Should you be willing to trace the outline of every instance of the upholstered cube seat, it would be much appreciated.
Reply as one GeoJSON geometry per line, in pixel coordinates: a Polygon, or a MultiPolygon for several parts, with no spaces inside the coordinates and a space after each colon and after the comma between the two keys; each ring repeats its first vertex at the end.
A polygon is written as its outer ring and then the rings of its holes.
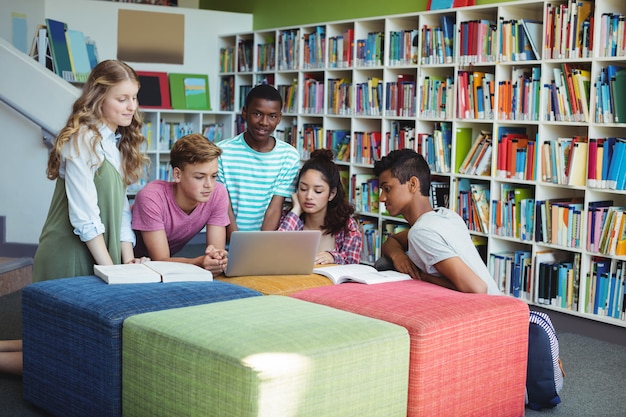
{"type": "Polygon", "coordinates": [[[58,417],[121,416],[121,373],[122,323],[127,317],[140,313],[261,295],[257,292],[246,288],[221,282],[193,282],[108,285],[95,275],[38,282],[23,288],[23,390],[25,399],[58,417]]]}
{"type": "Polygon", "coordinates": [[[319,274],[312,273],[307,275],[282,275],[226,277],[223,275],[216,277],[217,280],[243,286],[260,292],[265,295],[288,295],[295,292],[315,287],[334,285],[329,279],[319,274]]]}
{"type": "Polygon", "coordinates": [[[129,318],[124,322],[123,343],[123,412],[124,417],[142,416],[163,417],[188,415],[245,417],[249,416],[380,417],[406,416],[409,341],[406,329],[390,323],[287,297],[270,295],[137,315],[129,318]]]}
{"type": "Polygon", "coordinates": [[[525,303],[512,297],[462,293],[420,281],[403,281],[391,283],[369,285],[352,283],[310,289],[295,293],[291,297],[321,304],[401,325],[408,330],[411,340],[408,403],[408,417],[450,416],[461,417],[507,416],[520,417],[524,415],[529,309],[525,303]]]}

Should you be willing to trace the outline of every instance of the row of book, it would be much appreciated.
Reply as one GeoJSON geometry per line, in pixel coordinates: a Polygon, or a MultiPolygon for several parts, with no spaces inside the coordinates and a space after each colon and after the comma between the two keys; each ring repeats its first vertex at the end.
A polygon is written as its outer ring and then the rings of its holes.
{"type": "Polygon", "coordinates": [[[608,65],[600,70],[600,72],[594,81],[595,91],[595,99],[594,120],[598,123],[622,123],[626,122],[626,102],[623,92],[626,87],[626,67],[622,67],[617,65],[608,65]]]}
{"type": "Polygon", "coordinates": [[[239,72],[249,72],[253,71],[253,39],[239,39],[237,46],[238,53],[237,54],[237,67],[239,72]]]}
{"type": "Polygon", "coordinates": [[[428,75],[423,78],[419,88],[418,103],[418,114],[424,118],[436,118],[451,119],[453,115],[453,108],[452,104],[454,95],[454,80],[451,76],[445,77],[440,77],[432,75],[428,75]]]}
{"type": "Polygon", "coordinates": [[[385,115],[393,117],[414,117],[416,114],[416,98],[417,90],[413,74],[399,74],[397,77],[397,81],[391,81],[386,83],[386,94],[385,115]]]}
{"type": "Polygon", "coordinates": [[[372,174],[362,173],[364,174],[353,174],[351,178],[351,187],[352,193],[351,198],[351,202],[354,206],[356,211],[360,213],[379,213],[379,185],[378,178],[372,174]]]}
{"type": "MultiPolygon", "coordinates": [[[[156,144],[153,139],[157,137],[154,131],[154,125],[149,121],[145,122],[142,128],[142,132],[147,141],[146,146],[147,150],[155,150],[155,144],[159,150],[170,150],[174,142],[183,136],[189,134],[194,133],[194,124],[191,122],[186,122],[174,123],[161,119],[159,129],[160,135],[156,144]]],[[[204,133],[205,137],[209,132],[205,129],[204,133]]],[[[210,126],[212,125],[207,125],[207,130],[210,126]]],[[[223,125],[222,128],[222,136],[223,134],[223,125]]]]}
{"type": "Polygon", "coordinates": [[[626,310],[624,289],[626,284],[626,261],[622,260],[592,257],[588,270],[581,272],[580,254],[568,254],[551,250],[538,252],[533,255],[528,251],[516,251],[496,253],[491,254],[489,260],[489,270],[503,293],[541,305],[547,305],[573,311],[613,318],[622,320],[626,320],[626,310]]]}
{"type": "Polygon", "coordinates": [[[606,137],[608,138],[590,138],[588,142],[587,184],[592,187],[619,190],[626,190],[626,139],[622,138],[606,137]]]}
{"type": "MultiPolygon", "coordinates": [[[[491,231],[496,235],[509,237],[519,239],[523,241],[532,241],[534,237],[534,229],[535,225],[534,221],[535,209],[534,191],[532,188],[509,183],[504,183],[500,185],[500,192],[499,199],[492,200],[493,211],[493,215],[491,219],[491,231]]],[[[487,216],[489,212],[486,206],[487,216]]],[[[488,199],[486,203],[488,206],[488,199]]]]}
{"type": "Polygon", "coordinates": [[[541,305],[550,305],[570,310],[578,310],[579,298],[580,268],[580,254],[571,255],[554,251],[540,251],[533,256],[530,251],[518,250],[490,254],[488,266],[502,293],[508,295],[541,305]]]}
{"type": "Polygon", "coordinates": [[[485,19],[465,21],[459,24],[459,49],[460,63],[464,65],[482,63],[495,62],[497,55],[497,48],[498,40],[497,25],[492,21],[485,19]]]}
{"type": "Polygon", "coordinates": [[[482,176],[489,175],[491,171],[493,147],[492,138],[492,132],[481,130],[474,140],[472,140],[472,129],[468,127],[459,127],[456,131],[456,161],[455,172],[462,174],[482,176]]]}
{"type": "MultiPolygon", "coordinates": [[[[544,84],[544,89],[548,100],[546,100],[546,120],[551,121],[564,121],[573,122],[584,121],[586,122],[591,121],[589,105],[590,91],[590,72],[588,68],[580,67],[572,67],[571,64],[565,63],[553,68],[553,77],[549,83],[544,84]]],[[[600,111],[604,113],[602,102],[596,104],[600,104],[600,111]]]]}
{"type": "Polygon", "coordinates": [[[65,80],[71,82],[85,82],[91,71],[98,63],[97,49],[94,41],[87,37],[80,31],[69,28],[65,22],[52,19],[45,19],[45,23],[37,26],[29,55],[45,67],[49,68],[65,80]]]}
{"type": "Polygon", "coordinates": [[[590,266],[589,270],[586,274],[586,280],[585,284],[580,290],[584,293],[582,298],[584,311],[586,313],[618,319],[626,320],[626,295],[624,291],[626,283],[626,261],[613,259],[609,259],[598,257],[593,257],[590,266]]]}
{"type": "Polygon", "coordinates": [[[626,222],[625,215],[626,207],[622,206],[616,206],[612,200],[589,202],[587,223],[588,229],[586,247],[589,252],[607,255],[613,255],[622,256],[626,255],[626,222]]]}
{"type": "Polygon", "coordinates": [[[542,22],[526,19],[505,19],[501,17],[498,24],[499,36],[500,38],[498,56],[498,61],[519,61],[536,60],[541,59],[541,55],[540,51],[542,46],[541,41],[542,22]]]}
{"type": "Polygon", "coordinates": [[[594,1],[590,0],[570,0],[560,4],[546,4],[544,20],[544,31],[545,59],[588,58],[592,56],[593,47],[594,1]]]}
{"type": "Polygon", "coordinates": [[[279,71],[290,70],[297,70],[299,67],[300,45],[300,31],[297,29],[288,29],[279,31],[278,39],[277,66],[279,71]]]}
{"type": "Polygon", "coordinates": [[[383,85],[381,80],[376,77],[369,77],[367,82],[357,83],[355,87],[354,102],[354,111],[356,115],[377,116],[382,115],[383,99],[383,85]]]}
{"type": "Polygon", "coordinates": [[[322,114],[324,110],[324,81],[314,78],[308,74],[305,78],[303,88],[303,95],[302,108],[304,113],[311,114],[322,114]]]}
{"type": "Polygon", "coordinates": [[[303,69],[314,69],[323,68],[325,65],[325,61],[324,57],[326,45],[326,35],[324,26],[319,25],[310,33],[305,33],[303,36],[303,69]]]}
{"type": "Polygon", "coordinates": [[[377,224],[370,220],[362,218],[358,218],[358,224],[362,239],[362,243],[361,262],[363,263],[374,264],[380,253],[377,224]]]}
{"type": "Polygon", "coordinates": [[[225,47],[221,47],[219,52],[220,72],[225,73],[234,72],[236,63],[235,60],[235,51],[233,46],[229,46],[225,47]]]}
{"type": "Polygon", "coordinates": [[[354,30],[350,28],[345,30],[342,34],[336,36],[330,37],[328,41],[329,49],[329,68],[348,68],[352,66],[353,60],[354,30]]]}
{"type": "MultiPolygon", "coordinates": [[[[569,0],[563,4],[546,4],[544,22],[528,19],[501,19],[497,22],[486,19],[479,19],[464,21],[458,24],[459,39],[458,52],[461,64],[540,59],[542,45],[546,47],[546,59],[581,58],[590,57],[592,52],[593,12],[593,0],[569,0]],[[541,33],[544,26],[543,43],[541,33]]],[[[452,16],[443,15],[439,26],[425,25],[418,29],[408,29],[389,32],[389,65],[403,65],[417,63],[417,51],[419,47],[422,64],[437,64],[452,63],[454,55],[454,41],[457,25],[452,16]]],[[[298,29],[279,30],[277,45],[277,65],[280,70],[298,70],[299,42],[303,39],[303,58],[304,68],[325,68],[325,40],[324,26],[316,26],[313,32],[301,35],[298,29]]],[[[354,29],[347,29],[344,33],[328,38],[328,65],[332,68],[348,68],[352,66],[352,57],[343,54],[351,54],[355,45],[357,66],[379,66],[383,64],[384,32],[369,32],[366,38],[354,40],[354,29]]],[[[623,45],[623,38],[618,37],[620,21],[618,13],[604,13],[602,17],[602,45],[606,51],[603,56],[617,56],[618,44],[623,45]]],[[[252,40],[243,40],[239,48],[239,71],[252,71],[248,65],[252,40]]]]}
{"type": "Polygon", "coordinates": [[[419,37],[419,32],[416,28],[411,30],[395,31],[390,31],[389,36],[389,65],[397,66],[398,65],[404,65],[417,64],[418,55],[417,52],[417,48],[419,37]]]}
{"type": "Polygon", "coordinates": [[[460,119],[493,119],[495,106],[495,79],[494,74],[482,71],[466,71],[464,70],[457,73],[457,117],[460,119]]]}
{"type": "Polygon", "coordinates": [[[353,90],[352,83],[343,78],[332,78],[328,80],[328,102],[327,104],[329,113],[337,115],[351,115],[353,106],[352,105],[353,90]]]}
{"type": "Polygon", "coordinates": [[[379,66],[383,65],[384,57],[384,33],[379,31],[367,32],[367,37],[364,39],[358,39],[356,42],[356,65],[362,67],[366,67],[379,66]]]}
{"type": "Polygon", "coordinates": [[[457,192],[456,212],[465,222],[469,230],[486,234],[489,230],[489,211],[490,191],[488,183],[469,182],[467,179],[458,179],[457,192]]]}
{"type": "Polygon", "coordinates": [[[561,184],[579,186],[584,186],[586,181],[584,168],[587,164],[588,154],[588,141],[587,137],[578,136],[570,138],[566,137],[547,140],[541,144],[541,153],[540,157],[541,167],[541,181],[557,184],[561,184]]]}
{"type": "Polygon", "coordinates": [[[497,91],[498,97],[498,113],[497,115],[499,120],[514,120],[535,121],[539,121],[540,107],[541,73],[541,67],[535,67],[528,68],[518,67],[514,67],[512,70],[511,80],[498,81],[497,91]]]}
{"type": "Polygon", "coordinates": [[[626,15],[614,12],[609,13],[603,13],[600,17],[600,39],[599,44],[600,48],[599,55],[603,57],[607,57],[626,56],[626,33],[625,29],[626,15]]]}
{"type": "Polygon", "coordinates": [[[280,94],[283,99],[283,107],[282,111],[284,114],[295,113],[297,112],[298,85],[298,84],[296,79],[290,84],[283,84],[275,85],[280,94]]]}
{"type": "MultiPolygon", "coordinates": [[[[454,17],[447,15],[442,15],[440,19],[440,26],[435,26],[423,25],[421,29],[422,40],[421,49],[421,64],[452,64],[454,60],[454,40],[456,27],[454,17]]],[[[417,39],[413,38],[413,46],[417,52],[417,39]]],[[[417,55],[413,61],[417,64],[417,55]]]]}
{"type": "Polygon", "coordinates": [[[265,43],[261,44],[257,44],[257,57],[256,68],[260,71],[274,71],[275,67],[276,57],[276,53],[275,42],[273,37],[268,37],[265,43]]]}

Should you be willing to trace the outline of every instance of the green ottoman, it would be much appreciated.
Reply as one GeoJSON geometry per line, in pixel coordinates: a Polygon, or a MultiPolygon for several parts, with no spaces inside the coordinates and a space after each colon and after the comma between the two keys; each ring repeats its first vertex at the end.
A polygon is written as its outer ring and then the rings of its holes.
{"type": "Polygon", "coordinates": [[[124,417],[141,416],[242,416],[381,417],[406,416],[407,406],[409,350],[409,338],[406,330],[401,326],[293,298],[272,295],[136,315],[125,320],[123,331],[123,379],[122,408],[124,417]]]}

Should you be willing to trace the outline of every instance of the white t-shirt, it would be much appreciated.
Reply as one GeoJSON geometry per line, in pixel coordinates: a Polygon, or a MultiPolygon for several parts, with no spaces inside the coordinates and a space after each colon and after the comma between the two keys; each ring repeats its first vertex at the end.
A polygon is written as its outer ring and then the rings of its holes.
{"type": "Polygon", "coordinates": [[[421,216],[410,229],[408,237],[409,243],[408,256],[421,270],[435,276],[441,276],[434,266],[439,262],[454,257],[459,257],[488,285],[488,294],[501,295],[496,283],[473,243],[466,225],[460,216],[453,211],[445,208],[438,208],[421,216]]]}

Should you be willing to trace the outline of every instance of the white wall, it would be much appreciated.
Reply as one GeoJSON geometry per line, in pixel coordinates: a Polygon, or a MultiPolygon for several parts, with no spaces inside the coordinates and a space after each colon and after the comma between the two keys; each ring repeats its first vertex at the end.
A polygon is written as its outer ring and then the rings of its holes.
{"type": "MultiPolygon", "coordinates": [[[[96,41],[100,60],[116,58],[117,40],[117,9],[144,10],[155,12],[180,13],[185,15],[185,58],[184,65],[136,63],[129,62],[136,70],[209,74],[209,84],[211,96],[211,104],[215,107],[218,103],[218,59],[217,36],[222,33],[252,31],[252,15],[246,14],[156,6],[148,6],[106,1],[80,0],[1,0],[0,5],[0,37],[12,42],[12,13],[26,14],[29,43],[33,36],[37,25],[45,22],[45,17],[66,22],[70,28],[79,30],[96,41]]],[[[47,149],[43,144],[40,129],[0,102],[0,180],[0,215],[7,218],[7,242],[36,244],[47,213],[54,183],[46,179],[47,149]]],[[[17,87],[28,84],[28,79],[13,81],[17,87]]],[[[64,123],[70,108],[60,122],[64,123]]],[[[55,102],[45,104],[54,107],[55,102]]]]}

